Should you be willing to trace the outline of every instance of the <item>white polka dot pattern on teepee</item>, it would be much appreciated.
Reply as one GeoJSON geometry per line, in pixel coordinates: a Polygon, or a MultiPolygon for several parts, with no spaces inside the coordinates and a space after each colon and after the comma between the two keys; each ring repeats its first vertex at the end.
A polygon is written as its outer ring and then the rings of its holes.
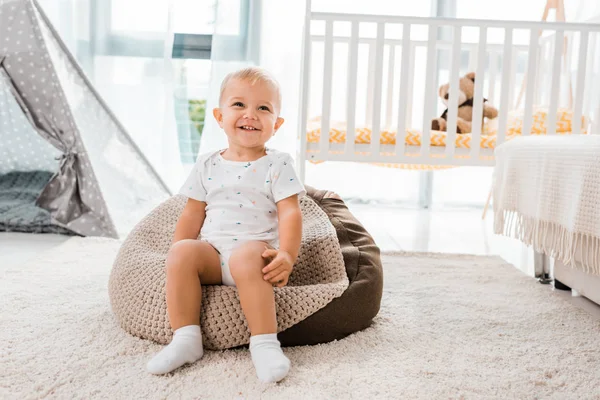
{"type": "Polygon", "coordinates": [[[13,171],[33,171],[38,170],[55,172],[58,166],[56,158],[62,154],[47,141],[39,135],[22,111],[9,89],[5,76],[0,73],[0,175],[13,171]]]}

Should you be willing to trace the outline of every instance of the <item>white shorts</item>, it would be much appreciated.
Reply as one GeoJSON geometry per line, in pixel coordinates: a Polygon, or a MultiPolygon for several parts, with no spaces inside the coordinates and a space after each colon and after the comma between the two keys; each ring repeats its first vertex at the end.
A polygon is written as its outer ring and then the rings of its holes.
{"type": "MultiPolygon", "coordinates": [[[[234,250],[244,243],[244,242],[237,244],[234,246],[229,245],[225,246],[213,243],[206,240],[202,240],[208,243],[216,250],[219,255],[221,270],[222,284],[228,286],[236,286],[233,278],[230,271],[229,262],[230,257],[234,250]]],[[[266,242],[273,248],[278,248],[278,241],[270,241],[272,242],[266,242]]]]}
{"type": "Polygon", "coordinates": [[[222,284],[228,286],[235,286],[235,282],[231,274],[229,266],[229,259],[234,249],[226,249],[218,250],[215,246],[215,248],[219,254],[221,269],[222,284]]]}

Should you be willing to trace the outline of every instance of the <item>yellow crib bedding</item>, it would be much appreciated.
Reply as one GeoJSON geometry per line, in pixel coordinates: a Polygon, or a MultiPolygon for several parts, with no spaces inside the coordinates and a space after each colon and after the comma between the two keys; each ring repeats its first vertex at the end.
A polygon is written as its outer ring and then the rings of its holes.
{"type": "MultiPolygon", "coordinates": [[[[524,115],[522,110],[515,110],[508,113],[506,134],[506,141],[522,134],[524,115]]],[[[498,119],[485,122],[481,135],[480,148],[495,149],[497,139],[498,119]]],[[[556,119],[556,134],[572,134],[573,114],[572,110],[564,108],[558,108],[556,119]]],[[[539,107],[534,110],[531,134],[541,135],[547,132],[548,109],[539,107]]],[[[346,123],[333,121],[330,128],[329,137],[329,143],[342,144],[346,142],[346,123]]],[[[309,121],[307,128],[307,142],[312,143],[318,143],[321,135],[321,121],[319,116],[309,121]]],[[[355,144],[370,144],[372,131],[369,127],[361,126],[355,129],[355,144]]],[[[422,131],[415,129],[406,129],[405,145],[421,146],[422,131]]],[[[430,137],[430,146],[446,146],[447,132],[432,130],[430,137]]],[[[396,130],[382,129],[380,136],[380,144],[389,145],[396,145],[396,130]]],[[[471,145],[472,134],[457,134],[455,140],[455,147],[469,149],[471,145]]],[[[585,128],[587,124],[586,118],[582,116],[582,133],[587,134],[585,128]]]]}

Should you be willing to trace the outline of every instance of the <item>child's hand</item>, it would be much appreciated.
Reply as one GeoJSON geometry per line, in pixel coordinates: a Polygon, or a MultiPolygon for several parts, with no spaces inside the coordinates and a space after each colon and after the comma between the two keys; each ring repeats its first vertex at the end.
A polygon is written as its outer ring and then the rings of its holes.
{"type": "Polygon", "coordinates": [[[264,279],[276,287],[282,287],[286,285],[293,268],[294,261],[291,255],[286,251],[267,248],[261,256],[266,259],[272,259],[270,263],[262,269],[264,275],[264,279]]]}

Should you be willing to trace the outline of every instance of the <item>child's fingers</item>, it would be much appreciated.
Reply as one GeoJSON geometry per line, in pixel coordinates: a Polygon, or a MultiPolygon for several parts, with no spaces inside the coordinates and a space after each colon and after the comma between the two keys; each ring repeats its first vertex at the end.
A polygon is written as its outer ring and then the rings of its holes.
{"type": "Polygon", "coordinates": [[[277,276],[282,273],[282,272],[287,274],[288,276],[290,275],[292,270],[289,266],[288,264],[282,262],[282,263],[276,266],[271,270],[269,272],[264,274],[264,279],[269,280],[277,276]]]}
{"type": "Polygon", "coordinates": [[[265,280],[269,280],[273,277],[279,274],[283,271],[285,270],[284,265],[280,262],[276,263],[278,264],[271,265],[273,266],[269,265],[263,270],[265,280]]]}
{"type": "Polygon", "coordinates": [[[288,276],[292,273],[292,268],[286,263],[281,263],[268,273],[264,274],[264,279],[269,280],[281,274],[282,273],[286,274],[288,276]]]}
{"type": "Polygon", "coordinates": [[[265,258],[275,258],[278,253],[278,251],[274,249],[269,249],[265,247],[265,251],[262,253],[262,257],[265,258]]]}
{"type": "Polygon", "coordinates": [[[263,257],[273,257],[277,255],[278,253],[278,251],[274,249],[270,249],[266,248],[264,252],[262,254],[263,257]]]}
{"type": "Polygon", "coordinates": [[[282,272],[270,279],[269,278],[269,282],[275,285],[285,281],[287,277],[287,275],[286,271],[282,271],[282,272]]]}
{"type": "Polygon", "coordinates": [[[273,260],[262,269],[263,274],[266,274],[276,269],[280,266],[282,265],[283,261],[281,258],[275,257],[273,260]]]}
{"type": "Polygon", "coordinates": [[[282,287],[286,286],[288,282],[288,278],[285,278],[284,280],[280,282],[273,285],[274,286],[279,288],[282,287]]]}

